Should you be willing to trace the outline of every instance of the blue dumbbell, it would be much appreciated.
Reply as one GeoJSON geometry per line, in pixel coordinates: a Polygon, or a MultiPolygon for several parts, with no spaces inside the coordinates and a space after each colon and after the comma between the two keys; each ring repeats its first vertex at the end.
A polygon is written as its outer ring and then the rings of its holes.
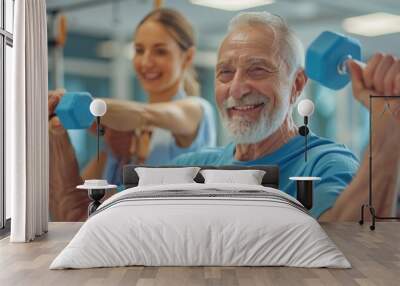
{"type": "Polygon", "coordinates": [[[55,113],[60,120],[62,125],[66,129],[84,129],[89,128],[92,124],[94,120],[94,116],[90,113],[90,105],[93,99],[90,93],[86,92],[66,92],[62,97],[55,110],[55,113]]]}
{"type": "Polygon", "coordinates": [[[326,31],[324,31],[311,43],[306,53],[306,63],[305,69],[308,77],[331,89],[337,90],[343,88],[350,80],[349,73],[347,67],[347,59],[354,59],[361,67],[365,67],[365,63],[361,63],[361,47],[360,42],[356,39],[344,36],[344,35],[326,31]]]}

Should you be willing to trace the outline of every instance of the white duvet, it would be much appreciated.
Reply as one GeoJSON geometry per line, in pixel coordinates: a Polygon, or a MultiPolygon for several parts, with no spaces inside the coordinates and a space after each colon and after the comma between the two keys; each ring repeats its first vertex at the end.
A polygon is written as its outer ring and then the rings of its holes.
{"type": "Polygon", "coordinates": [[[87,220],[72,240],[50,265],[50,269],[103,267],[136,265],[155,266],[276,266],[349,268],[350,264],[341,252],[330,239],[315,219],[295,206],[272,199],[238,197],[198,197],[146,198],[130,200],[120,200],[138,192],[178,190],[196,191],[205,193],[209,190],[226,191],[261,190],[278,196],[299,204],[294,198],[278,190],[261,186],[224,184],[193,184],[136,187],[126,190],[111,197],[100,206],[98,212],[87,220]]]}

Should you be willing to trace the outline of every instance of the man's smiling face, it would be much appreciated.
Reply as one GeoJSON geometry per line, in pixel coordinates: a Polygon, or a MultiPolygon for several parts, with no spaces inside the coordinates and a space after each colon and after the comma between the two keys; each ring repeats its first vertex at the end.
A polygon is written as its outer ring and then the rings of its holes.
{"type": "Polygon", "coordinates": [[[244,26],[234,29],[224,40],[219,51],[216,72],[216,85],[215,89],[216,101],[224,124],[232,135],[236,143],[243,144],[256,143],[266,138],[278,129],[282,124],[289,110],[289,101],[291,88],[290,84],[288,66],[281,56],[279,39],[272,29],[256,25],[254,26],[244,26]]]}

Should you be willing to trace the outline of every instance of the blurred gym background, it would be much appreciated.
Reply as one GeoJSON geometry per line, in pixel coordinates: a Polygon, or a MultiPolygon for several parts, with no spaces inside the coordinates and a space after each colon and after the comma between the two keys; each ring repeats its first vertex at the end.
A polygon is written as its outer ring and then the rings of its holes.
{"type": "MultiPolygon", "coordinates": [[[[69,91],[87,91],[96,97],[111,97],[141,101],[145,101],[146,97],[135,77],[131,62],[133,54],[132,34],[139,20],[152,9],[160,5],[177,9],[187,17],[195,27],[198,42],[195,63],[201,85],[201,95],[214,104],[214,70],[217,48],[226,31],[229,20],[240,11],[267,11],[282,16],[297,33],[306,47],[323,29],[349,34],[362,42],[363,59],[367,60],[372,54],[379,51],[390,53],[400,57],[400,0],[299,0],[163,0],[47,0],[49,32],[49,89],[62,87],[69,91]]],[[[360,157],[368,141],[368,111],[352,98],[350,85],[338,92],[332,91],[310,81],[303,96],[312,99],[316,106],[316,111],[311,119],[311,128],[315,133],[347,145],[360,157]]],[[[70,131],[71,139],[76,149],[80,167],[84,166],[96,151],[95,137],[81,130],[70,131]]],[[[222,145],[230,141],[218,121],[218,144],[222,145]]],[[[295,111],[295,118],[300,125],[301,121],[295,111]]]]}

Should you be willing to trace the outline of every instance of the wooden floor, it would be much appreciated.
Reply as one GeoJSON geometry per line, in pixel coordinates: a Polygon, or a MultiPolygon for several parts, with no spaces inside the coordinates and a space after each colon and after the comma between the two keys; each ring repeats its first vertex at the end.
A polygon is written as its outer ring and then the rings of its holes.
{"type": "Polygon", "coordinates": [[[344,253],[354,267],[348,270],[326,269],[312,269],[281,267],[132,267],[77,270],[48,270],[50,263],[79,229],[81,223],[50,223],[49,233],[43,237],[29,244],[10,244],[7,237],[0,241],[0,285],[4,286],[31,285],[50,285],[54,286],[65,285],[71,286],[78,285],[135,285],[139,286],[162,285],[172,286],[185,285],[225,285],[229,286],[240,285],[344,285],[400,285],[400,223],[392,222],[380,222],[374,232],[370,231],[367,225],[361,226],[355,223],[333,224],[323,224],[323,227],[331,238],[344,253]]]}

